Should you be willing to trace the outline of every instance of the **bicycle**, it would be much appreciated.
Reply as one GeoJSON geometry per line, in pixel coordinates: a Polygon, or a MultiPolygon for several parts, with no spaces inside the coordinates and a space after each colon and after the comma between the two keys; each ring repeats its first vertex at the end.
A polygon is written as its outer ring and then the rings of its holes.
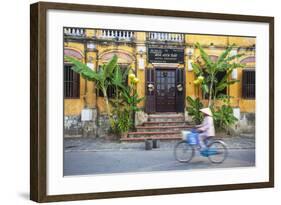
{"type": "Polygon", "coordinates": [[[226,143],[221,140],[214,139],[211,137],[212,138],[207,138],[205,142],[207,149],[201,150],[203,151],[200,150],[199,137],[199,133],[194,129],[190,131],[184,131],[182,132],[183,136],[181,141],[176,144],[174,148],[174,156],[176,160],[182,163],[186,163],[190,162],[195,155],[196,150],[200,151],[201,156],[206,157],[213,163],[218,164],[222,163],[227,157],[228,155],[228,149],[226,143]]]}

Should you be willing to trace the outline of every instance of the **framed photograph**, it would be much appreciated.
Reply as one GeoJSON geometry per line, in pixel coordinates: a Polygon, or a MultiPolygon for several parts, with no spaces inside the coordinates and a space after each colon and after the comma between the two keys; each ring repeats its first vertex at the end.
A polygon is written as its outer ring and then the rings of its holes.
{"type": "Polygon", "coordinates": [[[43,202],[171,194],[274,187],[274,17],[180,11],[73,4],[39,2],[30,6],[30,121],[30,198],[36,202],[43,202]]]}

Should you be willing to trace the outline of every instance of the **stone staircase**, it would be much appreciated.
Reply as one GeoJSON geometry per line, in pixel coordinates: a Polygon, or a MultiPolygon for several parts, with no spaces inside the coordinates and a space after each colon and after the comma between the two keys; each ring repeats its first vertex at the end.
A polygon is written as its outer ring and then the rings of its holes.
{"type": "Polygon", "coordinates": [[[189,129],[192,127],[188,123],[184,121],[184,114],[182,113],[161,113],[157,114],[150,114],[148,117],[148,121],[146,122],[141,126],[137,126],[135,132],[129,132],[126,138],[121,138],[121,141],[143,141],[147,139],[172,140],[181,139],[181,131],[184,130],[189,129]]]}

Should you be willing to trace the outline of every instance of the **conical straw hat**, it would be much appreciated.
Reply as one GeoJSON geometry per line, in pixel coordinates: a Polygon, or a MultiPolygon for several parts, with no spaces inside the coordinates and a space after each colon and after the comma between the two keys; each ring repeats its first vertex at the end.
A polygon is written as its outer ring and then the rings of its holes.
{"type": "Polygon", "coordinates": [[[212,116],[212,111],[210,110],[211,109],[207,107],[207,108],[200,109],[201,112],[207,114],[207,115],[212,116]]]}

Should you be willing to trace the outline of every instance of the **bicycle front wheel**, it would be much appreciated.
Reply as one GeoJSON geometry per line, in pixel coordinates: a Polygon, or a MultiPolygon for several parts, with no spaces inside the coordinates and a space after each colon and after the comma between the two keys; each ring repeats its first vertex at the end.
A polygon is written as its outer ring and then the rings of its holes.
{"type": "Polygon", "coordinates": [[[228,154],[228,150],[226,145],[223,141],[219,140],[214,140],[216,141],[212,141],[208,146],[209,153],[208,158],[212,163],[219,164],[221,163],[227,158],[228,154]]]}
{"type": "Polygon", "coordinates": [[[193,157],[195,153],[194,147],[190,145],[185,141],[179,141],[181,142],[177,143],[174,149],[174,155],[176,160],[183,163],[188,163],[193,157]]]}

